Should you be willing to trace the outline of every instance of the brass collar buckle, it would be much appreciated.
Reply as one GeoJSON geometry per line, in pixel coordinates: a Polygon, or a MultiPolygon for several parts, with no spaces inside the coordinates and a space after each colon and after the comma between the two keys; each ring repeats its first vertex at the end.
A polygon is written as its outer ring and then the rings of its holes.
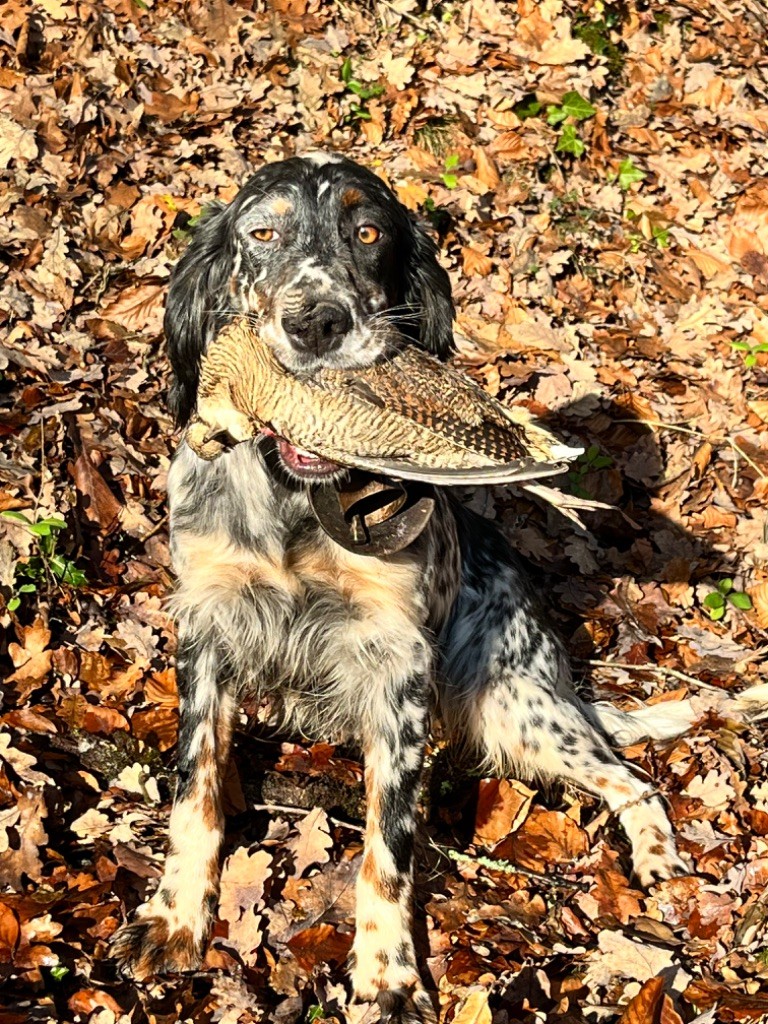
{"type": "Polygon", "coordinates": [[[348,550],[363,555],[388,555],[401,551],[415,541],[426,526],[434,510],[435,500],[431,486],[408,481],[404,482],[353,470],[347,479],[334,486],[315,486],[310,491],[310,501],[314,513],[323,530],[336,542],[348,550]]]}

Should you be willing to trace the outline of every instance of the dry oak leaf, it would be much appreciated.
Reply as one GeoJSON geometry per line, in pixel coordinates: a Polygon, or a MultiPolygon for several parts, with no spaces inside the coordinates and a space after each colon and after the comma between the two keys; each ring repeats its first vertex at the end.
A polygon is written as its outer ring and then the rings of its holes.
{"type": "Polygon", "coordinates": [[[226,859],[222,873],[219,909],[221,917],[231,923],[237,920],[242,910],[246,908],[257,907],[261,904],[266,882],[271,874],[272,855],[267,850],[257,850],[251,853],[247,847],[241,847],[226,859]]]}
{"type": "Polygon", "coordinates": [[[265,850],[257,850],[252,853],[244,846],[227,858],[222,874],[219,916],[228,923],[228,939],[247,964],[252,965],[254,952],[261,944],[263,933],[262,916],[258,911],[263,905],[264,888],[271,873],[272,855],[265,850]]]}
{"type": "Polygon", "coordinates": [[[595,887],[589,894],[595,899],[600,916],[614,915],[622,924],[626,924],[633,918],[638,916],[641,911],[640,900],[644,894],[631,888],[626,877],[617,870],[608,868],[598,870],[595,876],[595,887]]]}
{"type": "Polygon", "coordinates": [[[28,788],[19,797],[16,805],[0,812],[0,886],[8,886],[15,890],[22,890],[24,874],[37,883],[42,879],[42,863],[37,849],[47,841],[48,837],[42,823],[47,814],[47,808],[42,792],[28,788]],[[13,829],[15,834],[12,844],[7,829],[13,829]]]}
{"type": "Polygon", "coordinates": [[[20,926],[18,917],[12,909],[4,904],[0,903],[0,963],[9,963],[13,961],[14,955],[20,936],[20,926]]]}
{"type": "Polygon", "coordinates": [[[472,989],[453,1019],[453,1024],[491,1024],[492,1014],[488,1002],[488,990],[483,988],[472,989]]]}
{"type": "Polygon", "coordinates": [[[510,860],[521,867],[531,870],[541,871],[554,864],[573,862],[588,852],[589,842],[586,833],[570,818],[562,812],[534,808],[521,828],[497,847],[494,851],[494,856],[510,860]]]}
{"type": "Polygon", "coordinates": [[[633,941],[619,932],[604,930],[598,934],[598,948],[589,953],[587,959],[588,966],[583,978],[588,987],[611,985],[617,977],[643,983],[664,972],[673,992],[682,992],[692,979],[675,961],[671,951],[651,945],[633,941]]]}
{"type": "Polygon", "coordinates": [[[694,777],[684,790],[683,794],[699,800],[708,807],[714,809],[724,808],[735,799],[736,793],[725,777],[714,769],[710,769],[705,777],[698,776],[694,777]]]}
{"type": "Polygon", "coordinates": [[[304,970],[311,971],[317,964],[330,962],[343,963],[349,954],[353,939],[352,934],[339,932],[333,925],[325,923],[314,926],[297,933],[286,944],[304,970]]]}
{"type": "Polygon", "coordinates": [[[485,255],[470,247],[461,247],[463,270],[467,276],[478,276],[485,277],[490,273],[493,267],[493,261],[489,256],[485,255]]]}
{"type": "Polygon", "coordinates": [[[112,492],[87,452],[83,451],[74,463],[72,470],[76,488],[83,498],[83,509],[87,518],[107,533],[117,526],[121,510],[121,505],[112,492]]]}
{"type": "Polygon", "coordinates": [[[7,169],[12,159],[23,164],[38,157],[38,148],[35,138],[35,132],[20,125],[4,113],[0,113],[0,169],[7,169]]]}
{"type": "Polygon", "coordinates": [[[414,66],[408,62],[408,57],[395,57],[391,54],[386,54],[381,61],[381,66],[383,74],[386,80],[398,90],[403,90],[411,81],[415,72],[414,66]]]}
{"type": "Polygon", "coordinates": [[[92,703],[81,693],[69,691],[64,693],[56,710],[57,717],[68,723],[70,728],[98,734],[109,735],[118,730],[129,731],[129,724],[126,718],[118,711],[103,704],[92,703]]]}
{"type": "Polygon", "coordinates": [[[92,807],[71,822],[70,828],[75,834],[80,842],[91,843],[96,839],[106,835],[110,830],[112,823],[106,814],[92,807]]]}
{"type": "Polygon", "coordinates": [[[39,686],[46,680],[51,669],[52,651],[46,648],[51,638],[51,631],[43,625],[42,619],[39,618],[30,626],[20,628],[22,644],[8,643],[8,652],[17,670],[6,678],[6,683],[16,683],[20,701],[24,700],[31,690],[39,686]]]}
{"type": "Polygon", "coordinates": [[[330,857],[329,850],[333,844],[327,814],[322,808],[316,808],[303,819],[298,826],[298,836],[291,839],[286,845],[294,853],[294,865],[292,873],[295,877],[300,877],[307,868],[313,865],[319,865],[327,862],[330,857]]]}
{"type": "Polygon", "coordinates": [[[132,794],[143,797],[152,804],[160,804],[160,796],[157,782],[155,778],[151,776],[150,769],[145,765],[137,762],[132,765],[126,767],[110,782],[114,786],[132,794]]]}
{"type": "Polygon", "coordinates": [[[658,1024],[664,989],[664,979],[658,976],[651,979],[644,984],[639,992],[631,1001],[620,1019],[619,1024],[658,1024]]]}
{"type": "Polygon", "coordinates": [[[130,331],[140,331],[151,334],[160,332],[162,323],[162,312],[164,307],[166,287],[165,283],[145,283],[126,288],[119,297],[101,310],[101,316],[124,327],[130,331]]]}
{"type": "Polygon", "coordinates": [[[429,193],[425,186],[418,182],[407,181],[395,184],[395,190],[401,203],[411,210],[416,211],[426,202],[429,197],[429,193]]]}
{"type": "Polygon", "coordinates": [[[522,783],[515,780],[487,779],[480,782],[473,843],[492,846],[518,828],[526,818],[536,791],[530,789],[522,783]]]}
{"type": "Polygon", "coordinates": [[[12,745],[12,736],[8,733],[3,731],[0,735],[0,760],[5,761],[20,779],[31,785],[41,785],[52,784],[51,778],[43,772],[37,771],[33,767],[37,762],[35,757],[20,750],[12,745]]]}

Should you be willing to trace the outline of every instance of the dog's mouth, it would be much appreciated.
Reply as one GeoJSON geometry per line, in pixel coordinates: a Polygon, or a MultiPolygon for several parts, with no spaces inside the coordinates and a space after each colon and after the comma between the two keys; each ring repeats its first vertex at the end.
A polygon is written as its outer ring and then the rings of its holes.
{"type": "Polygon", "coordinates": [[[294,476],[308,480],[318,480],[335,475],[343,469],[339,464],[315,455],[293,445],[284,438],[276,436],[277,450],[280,458],[284,465],[294,476]]]}

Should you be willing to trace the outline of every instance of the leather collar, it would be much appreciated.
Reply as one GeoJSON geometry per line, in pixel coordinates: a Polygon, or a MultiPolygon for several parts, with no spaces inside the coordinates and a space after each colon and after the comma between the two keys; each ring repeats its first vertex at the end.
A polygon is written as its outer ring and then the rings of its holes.
{"type": "Polygon", "coordinates": [[[333,485],[318,485],[310,489],[310,501],[314,513],[321,527],[337,543],[356,554],[378,556],[395,554],[412,544],[425,528],[434,510],[435,502],[433,487],[419,483],[396,480],[359,471],[352,471],[345,480],[333,485]]]}

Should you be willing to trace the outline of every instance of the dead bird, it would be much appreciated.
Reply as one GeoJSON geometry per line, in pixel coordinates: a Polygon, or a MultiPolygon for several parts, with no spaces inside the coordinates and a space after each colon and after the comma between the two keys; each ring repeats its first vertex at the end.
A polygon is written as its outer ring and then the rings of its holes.
{"type": "Polygon", "coordinates": [[[307,377],[286,371],[245,318],[228,325],[213,341],[203,359],[196,414],[187,431],[187,443],[203,459],[214,459],[229,443],[247,440],[260,434],[276,434],[282,452],[308,469],[314,460],[327,466],[328,462],[398,478],[446,485],[517,482],[563,473],[583,449],[564,446],[521,407],[505,408],[472,380],[410,345],[387,360],[361,369],[324,369],[307,377]]]}

